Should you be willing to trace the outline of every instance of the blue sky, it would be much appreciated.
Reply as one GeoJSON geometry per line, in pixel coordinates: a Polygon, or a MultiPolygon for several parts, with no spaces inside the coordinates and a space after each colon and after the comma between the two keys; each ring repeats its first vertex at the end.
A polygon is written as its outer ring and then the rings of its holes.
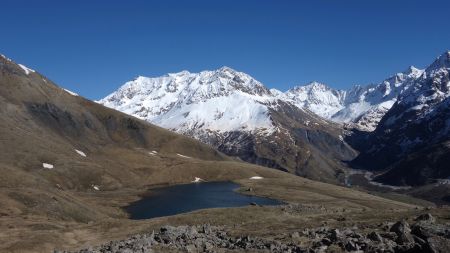
{"type": "Polygon", "coordinates": [[[251,75],[269,87],[285,90],[293,86],[315,80],[323,82],[335,88],[347,88],[354,84],[364,84],[380,81],[392,74],[406,69],[410,65],[424,67],[441,53],[450,48],[450,1],[444,0],[344,0],[285,1],[281,0],[232,0],[228,1],[200,0],[195,1],[173,0],[149,1],[142,0],[130,1],[98,0],[56,1],[2,0],[0,12],[2,21],[0,47],[0,53],[39,71],[60,85],[92,99],[104,97],[125,82],[139,75],[156,76],[183,70],[194,72],[228,66],[251,75]]]}

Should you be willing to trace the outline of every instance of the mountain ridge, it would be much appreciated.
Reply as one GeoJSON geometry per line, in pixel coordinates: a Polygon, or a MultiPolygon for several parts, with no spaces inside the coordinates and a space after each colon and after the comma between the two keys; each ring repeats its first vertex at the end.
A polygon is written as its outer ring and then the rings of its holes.
{"type": "MultiPolygon", "coordinates": [[[[351,124],[363,131],[373,131],[381,118],[394,103],[397,95],[407,86],[408,82],[419,77],[425,71],[410,65],[406,70],[397,73],[389,77],[379,84],[359,85],[354,85],[350,89],[346,90],[335,89],[325,84],[315,81],[309,83],[305,85],[299,85],[287,90],[283,92],[274,88],[270,89],[266,88],[263,84],[244,72],[240,72],[226,66],[214,70],[207,70],[196,73],[192,73],[186,70],[168,74],[157,77],[150,77],[138,76],[134,81],[141,79],[153,80],[169,78],[179,79],[188,76],[192,78],[196,75],[203,77],[208,76],[212,78],[223,78],[225,73],[230,73],[238,78],[243,77],[250,82],[235,88],[251,95],[265,95],[264,101],[257,101],[268,103],[278,100],[294,104],[301,109],[306,109],[326,119],[339,123],[351,124]]],[[[114,92],[104,98],[97,101],[119,109],[120,105],[111,104],[112,96],[118,92],[114,92]]],[[[229,87],[215,87],[230,92],[229,87]]],[[[132,112],[140,118],[144,117],[140,113],[132,112]]],[[[208,91],[216,95],[213,89],[208,91]]],[[[118,91],[123,87],[130,81],[121,87],[118,91]]],[[[201,95],[205,99],[205,94],[201,95]]],[[[168,87],[167,91],[171,91],[168,87]]]]}

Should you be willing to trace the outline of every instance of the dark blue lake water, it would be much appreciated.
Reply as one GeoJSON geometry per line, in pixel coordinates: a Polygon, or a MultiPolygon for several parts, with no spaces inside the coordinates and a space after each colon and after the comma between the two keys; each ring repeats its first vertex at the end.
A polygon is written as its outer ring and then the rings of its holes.
{"type": "Polygon", "coordinates": [[[196,183],[158,188],[152,189],[150,194],[142,199],[129,205],[125,209],[130,215],[130,219],[145,219],[173,215],[192,211],[200,209],[224,207],[235,207],[246,206],[251,203],[255,203],[261,205],[278,205],[283,203],[279,201],[267,198],[244,195],[234,191],[240,186],[231,182],[204,182],[202,183],[196,183]]]}

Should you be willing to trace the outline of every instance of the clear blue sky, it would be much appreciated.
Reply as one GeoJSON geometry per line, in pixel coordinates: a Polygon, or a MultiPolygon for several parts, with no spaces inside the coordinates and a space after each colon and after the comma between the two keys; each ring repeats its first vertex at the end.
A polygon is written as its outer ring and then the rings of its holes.
{"type": "Polygon", "coordinates": [[[127,81],[138,75],[153,76],[184,70],[195,72],[207,69],[214,69],[225,65],[248,73],[268,86],[284,90],[295,85],[317,80],[336,88],[347,88],[354,84],[363,84],[380,81],[392,74],[413,65],[424,67],[442,52],[450,48],[450,0],[353,0],[269,1],[261,0],[199,1],[170,0],[152,1],[137,0],[123,1],[105,0],[49,1],[2,0],[0,5],[1,27],[0,52],[15,60],[39,71],[61,85],[91,99],[98,99],[105,96],[127,81]]]}

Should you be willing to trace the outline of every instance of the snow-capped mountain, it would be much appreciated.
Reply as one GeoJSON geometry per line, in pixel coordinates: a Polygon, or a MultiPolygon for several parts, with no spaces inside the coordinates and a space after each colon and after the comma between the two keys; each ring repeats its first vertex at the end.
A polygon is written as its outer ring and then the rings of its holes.
{"type": "Polygon", "coordinates": [[[311,82],[310,84],[303,86],[298,86],[285,92],[283,95],[285,100],[290,101],[295,105],[301,108],[305,108],[313,112],[322,117],[326,118],[330,118],[339,111],[344,108],[344,104],[346,93],[345,91],[333,89],[321,83],[317,82],[311,82]]]}
{"type": "Polygon", "coordinates": [[[245,73],[238,72],[226,66],[214,71],[205,71],[198,73],[192,73],[184,71],[156,78],[139,77],[132,81],[128,82],[117,91],[101,100],[100,103],[156,124],[165,128],[173,129],[182,133],[203,130],[225,132],[241,130],[254,131],[260,130],[269,132],[275,129],[269,117],[269,109],[267,105],[275,101],[270,92],[262,84],[245,73]]]}
{"type": "Polygon", "coordinates": [[[356,86],[354,87],[346,94],[345,107],[337,113],[331,117],[332,120],[340,122],[353,122],[360,130],[374,131],[381,119],[397,100],[397,97],[408,89],[415,80],[422,75],[423,71],[412,66],[403,72],[398,73],[391,77],[376,85],[370,85],[366,87],[356,86]]]}
{"type": "Polygon", "coordinates": [[[303,110],[291,103],[289,99],[281,99],[275,90],[270,91],[263,84],[246,74],[226,67],[215,70],[192,73],[184,71],[155,78],[139,77],[126,83],[115,92],[99,101],[101,104],[132,115],[160,126],[198,139],[217,148],[226,154],[239,157],[244,160],[277,168],[312,177],[319,177],[318,172],[322,173],[322,180],[335,180],[336,170],[341,169],[340,161],[352,159],[356,153],[342,140],[342,129],[337,125],[323,119],[308,111],[303,110]],[[313,165],[315,169],[307,169],[313,165]],[[284,152],[278,152],[281,147],[284,152]]]}
{"type": "Polygon", "coordinates": [[[397,100],[397,97],[408,89],[414,81],[422,75],[424,71],[411,66],[406,71],[398,73],[377,85],[362,86],[358,85],[347,91],[334,89],[322,83],[314,82],[304,86],[298,86],[284,92],[274,89],[269,90],[261,83],[245,73],[236,71],[226,66],[214,71],[205,71],[198,73],[191,73],[187,71],[169,74],[158,78],[138,77],[122,86],[119,90],[101,100],[100,103],[164,127],[186,133],[199,128],[220,132],[233,131],[243,129],[250,131],[273,131],[273,126],[269,118],[268,109],[279,101],[283,101],[294,105],[302,109],[306,109],[326,119],[341,123],[351,124],[364,131],[373,131],[381,119],[397,100]]]}
{"type": "Polygon", "coordinates": [[[353,148],[357,148],[361,153],[352,164],[358,167],[368,169],[385,169],[409,153],[419,151],[423,146],[439,144],[448,139],[450,126],[448,109],[449,93],[448,71],[450,53],[446,52],[425,70],[409,67],[406,71],[398,73],[378,84],[366,86],[355,86],[348,91],[336,90],[317,82],[294,88],[284,92],[274,89],[268,90],[264,85],[247,74],[225,67],[216,70],[191,73],[184,71],[155,78],[139,77],[125,84],[116,91],[99,102],[107,106],[135,116],[169,129],[191,136],[215,147],[226,154],[238,157],[246,161],[273,167],[312,178],[326,181],[339,176],[345,166],[340,161],[353,159],[356,155],[353,148]],[[355,126],[359,130],[363,130],[364,140],[355,143],[354,136],[345,138],[343,125],[355,126]],[[344,139],[355,145],[351,148],[344,139]]]}
{"type": "Polygon", "coordinates": [[[387,173],[379,178],[380,181],[387,182],[391,184],[401,184],[414,185],[428,183],[431,179],[446,178],[450,176],[450,171],[448,166],[450,132],[450,50],[440,56],[415,79],[408,82],[389,111],[383,116],[375,131],[364,137],[364,145],[360,146],[361,153],[353,163],[357,166],[377,170],[389,169],[387,173]]]}
{"type": "Polygon", "coordinates": [[[298,86],[283,93],[275,93],[279,98],[291,102],[301,108],[305,108],[315,113],[320,116],[336,122],[353,124],[361,130],[368,131],[373,131],[383,116],[392,106],[395,102],[398,95],[407,90],[411,82],[418,78],[424,71],[411,66],[404,72],[398,73],[379,84],[375,85],[363,86],[357,85],[348,91],[333,89],[324,84],[313,82],[304,86],[298,86]]]}

